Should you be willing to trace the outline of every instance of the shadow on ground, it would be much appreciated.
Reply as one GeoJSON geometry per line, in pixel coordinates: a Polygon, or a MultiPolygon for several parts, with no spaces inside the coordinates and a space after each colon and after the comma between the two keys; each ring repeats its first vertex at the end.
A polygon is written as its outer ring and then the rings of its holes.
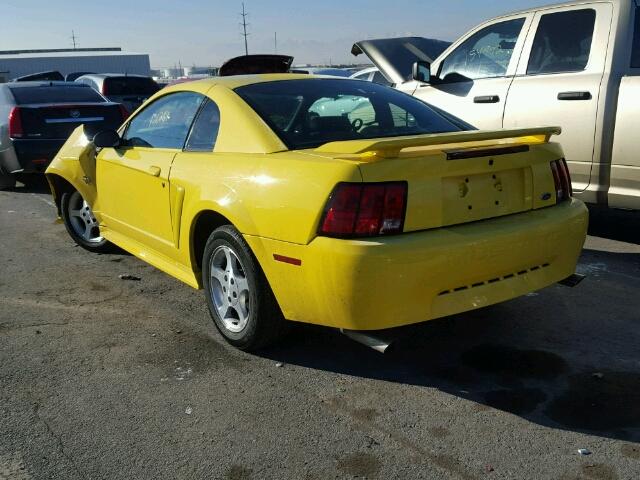
{"type": "MultiPolygon", "coordinates": [[[[383,355],[351,341],[334,330],[309,326],[296,326],[280,347],[261,354],[265,357],[280,362],[354,376],[435,388],[484,405],[515,414],[541,425],[631,441],[640,442],[640,366],[637,362],[637,342],[640,337],[640,314],[628,304],[617,311],[606,304],[625,303],[613,298],[606,302],[594,298],[593,292],[608,287],[607,282],[618,280],[611,271],[638,271],[640,281],[640,254],[624,254],[585,250],[582,260],[583,264],[604,263],[608,270],[597,272],[575,289],[554,286],[538,294],[456,316],[383,332],[397,339],[389,353],[383,355]]],[[[634,297],[627,302],[638,302],[634,297]]]]}
{"type": "Polygon", "coordinates": [[[640,245],[640,211],[631,211],[601,208],[601,207],[589,206],[589,212],[590,216],[589,223],[589,235],[640,245]]]}

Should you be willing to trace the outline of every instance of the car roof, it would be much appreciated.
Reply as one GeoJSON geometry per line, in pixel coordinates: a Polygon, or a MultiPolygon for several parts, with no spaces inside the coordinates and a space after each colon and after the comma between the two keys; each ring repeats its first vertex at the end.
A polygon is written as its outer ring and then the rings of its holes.
{"type": "Polygon", "coordinates": [[[19,88],[39,87],[58,86],[72,88],[91,88],[87,85],[73,82],[59,81],[27,81],[23,82],[12,82],[5,84],[12,89],[19,88]]]}
{"type": "Polygon", "coordinates": [[[117,77],[122,77],[145,78],[151,78],[150,76],[134,74],[118,73],[101,73],[97,74],[85,74],[78,78],[90,77],[103,79],[117,77]]]}
{"type": "Polygon", "coordinates": [[[576,6],[584,4],[603,3],[613,3],[623,5],[632,5],[635,0],[575,0],[559,3],[553,3],[516,11],[509,12],[492,18],[491,20],[493,20],[505,17],[509,17],[515,15],[520,15],[527,14],[539,11],[569,6],[576,6]]]}

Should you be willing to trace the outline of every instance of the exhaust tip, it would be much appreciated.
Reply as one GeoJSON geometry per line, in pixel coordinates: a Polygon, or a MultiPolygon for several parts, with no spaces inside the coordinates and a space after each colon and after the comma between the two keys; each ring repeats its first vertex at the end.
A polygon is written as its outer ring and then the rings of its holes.
{"type": "Polygon", "coordinates": [[[384,353],[388,352],[393,343],[393,339],[385,339],[367,332],[343,329],[340,329],[341,333],[351,339],[380,353],[384,353]]]}

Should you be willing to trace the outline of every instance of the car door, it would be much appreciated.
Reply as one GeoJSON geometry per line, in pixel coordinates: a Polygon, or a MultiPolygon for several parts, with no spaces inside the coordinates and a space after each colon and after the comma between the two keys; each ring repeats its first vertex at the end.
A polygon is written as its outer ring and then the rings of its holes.
{"type": "Polygon", "coordinates": [[[603,78],[612,14],[612,5],[604,2],[546,9],[536,13],[515,78],[508,95],[504,121],[504,127],[519,127],[541,125],[560,125],[563,131],[559,139],[563,146],[572,177],[574,190],[581,191],[586,189],[590,182],[600,87],[603,78]]]}
{"type": "Polygon", "coordinates": [[[202,95],[192,92],[175,92],[160,97],[144,108],[126,124],[122,138],[122,145],[116,148],[104,148],[97,157],[97,187],[100,200],[103,223],[110,230],[126,237],[169,257],[174,255],[172,228],[170,208],[169,179],[171,165],[177,153],[181,151],[194,118],[204,99],[202,95]]]}
{"type": "Polygon", "coordinates": [[[434,78],[430,84],[419,84],[413,94],[417,97],[452,114],[481,129],[496,129],[501,128],[506,99],[531,20],[532,15],[521,15],[484,25],[466,35],[432,64],[431,69],[434,78]]]}

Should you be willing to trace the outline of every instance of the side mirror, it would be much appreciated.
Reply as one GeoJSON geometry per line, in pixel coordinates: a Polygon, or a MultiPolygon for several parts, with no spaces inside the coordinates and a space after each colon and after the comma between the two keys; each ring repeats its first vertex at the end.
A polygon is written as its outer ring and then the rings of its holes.
{"type": "Polygon", "coordinates": [[[414,63],[412,69],[412,79],[424,83],[430,83],[431,81],[430,63],[425,61],[418,61],[414,63]]]}
{"type": "Polygon", "coordinates": [[[93,138],[93,144],[98,148],[113,148],[119,146],[121,143],[121,139],[119,135],[116,131],[112,130],[102,130],[95,134],[93,138]]]}

